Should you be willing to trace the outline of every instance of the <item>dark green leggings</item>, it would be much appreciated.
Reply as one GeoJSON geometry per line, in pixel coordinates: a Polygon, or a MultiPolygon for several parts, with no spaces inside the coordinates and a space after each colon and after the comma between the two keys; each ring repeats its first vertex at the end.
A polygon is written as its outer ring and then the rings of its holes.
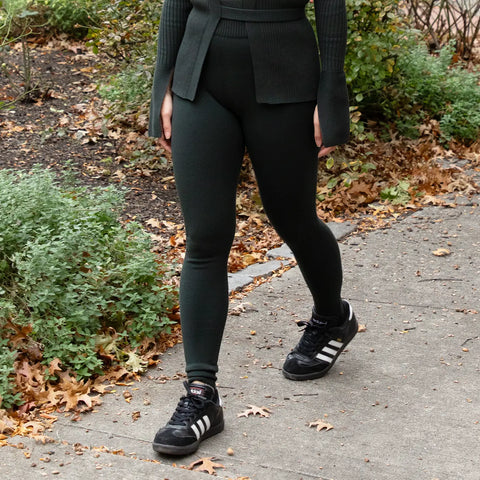
{"type": "Polygon", "coordinates": [[[248,39],[215,36],[209,51],[198,93],[194,103],[174,95],[172,142],[174,172],[186,228],[187,244],[180,285],[180,310],[188,380],[198,380],[215,385],[218,356],[228,309],[227,261],[235,231],[236,187],[246,145],[254,168],[265,211],[274,227],[293,252],[312,295],[316,313],[324,315],[339,315],[342,309],[340,296],[342,276],[340,255],[336,240],[327,226],[318,219],[316,212],[317,148],[314,141],[313,120],[315,102],[283,104],[260,104],[256,102],[248,39]]]}

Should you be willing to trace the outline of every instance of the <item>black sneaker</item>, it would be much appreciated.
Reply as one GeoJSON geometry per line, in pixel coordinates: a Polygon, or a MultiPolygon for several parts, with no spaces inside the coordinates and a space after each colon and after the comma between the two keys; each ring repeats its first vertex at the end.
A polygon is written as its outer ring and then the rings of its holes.
{"type": "Polygon", "coordinates": [[[187,455],[196,451],[202,441],[222,431],[224,427],[223,411],[217,390],[209,385],[184,382],[184,386],[187,390],[187,395],[182,396],[170,421],[157,432],[152,445],[154,450],[160,453],[174,455],[187,455]]]}
{"type": "Polygon", "coordinates": [[[346,319],[343,324],[338,326],[329,328],[327,323],[322,321],[312,316],[311,320],[307,322],[303,321],[297,324],[301,326],[305,326],[304,332],[299,342],[292,352],[288,354],[282,370],[285,377],[292,380],[308,380],[322,377],[331,369],[338,357],[358,331],[358,324],[351,306],[347,301],[343,301],[346,319]]]}

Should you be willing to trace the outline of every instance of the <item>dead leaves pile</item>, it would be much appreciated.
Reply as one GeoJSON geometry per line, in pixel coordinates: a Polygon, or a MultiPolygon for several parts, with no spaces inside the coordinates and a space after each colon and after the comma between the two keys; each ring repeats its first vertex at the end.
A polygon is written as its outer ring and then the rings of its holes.
{"type": "MultiPolygon", "coordinates": [[[[28,436],[44,443],[50,440],[45,434],[53,425],[59,413],[70,416],[72,420],[79,420],[81,413],[91,411],[102,403],[101,396],[110,392],[113,385],[124,385],[128,381],[138,380],[138,373],[119,365],[110,364],[102,375],[88,380],[78,380],[74,373],[63,368],[59,359],[55,359],[47,365],[41,364],[41,353],[24,350],[14,365],[16,386],[16,391],[21,393],[23,403],[20,407],[7,411],[0,408],[0,435],[16,436],[28,436]]],[[[147,365],[158,364],[161,353],[181,341],[180,324],[171,327],[171,334],[163,334],[155,339],[146,339],[136,350],[135,357],[140,359],[147,365]]],[[[27,341],[29,329],[25,326],[22,331],[16,333],[16,345],[21,347],[20,340],[27,341]]],[[[98,352],[102,359],[108,361],[108,352],[98,352]]]]}
{"type": "Polygon", "coordinates": [[[329,220],[347,218],[355,218],[372,213],[378,217],[391,217],[396,213],[419,207],[430,198],[443,193],[460,192],[467,195],[479,190],[477,185],[455,164],[456,150],[446,150],[438,145],[432,137],[426,136],[416,140],[401,139],[394,136],[388,143],[376,142],[352,142],[338,151],[337,160],[331,170],[320,168],[320,179],[317,193],[326,195],[318,207],[320,217],[329,220]],[[398,182],[408,178],[410,201],[407,205],[394,205],[380,200],[380,192],[387,187],[395,186],[398,182]],[[348,164],[360,160],[374,165],[376,169],[361,173],[349,171],[348,164]],[[327,182],[333,176],[352,178],[351,184],[340,182],[332,189],[327,189],[327,182]],[[452,164],[446,166],[436,159],[452,159],[452,164]],[[387,208],[377,208],[380,204],[387,208]]]}

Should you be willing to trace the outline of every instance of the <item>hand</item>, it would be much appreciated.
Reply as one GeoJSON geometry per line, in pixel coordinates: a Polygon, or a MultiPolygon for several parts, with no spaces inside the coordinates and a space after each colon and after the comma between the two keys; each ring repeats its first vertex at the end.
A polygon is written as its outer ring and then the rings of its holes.
{"type": "Polygon", "coordinates": [[[171,122],[173,107],[173,103],[172,94],[169,88],[166,93],[162,104],[160,116],[161,116],[163,134],[159,141],[160,145],[166,150],[171,153],[171,137],[172,129],[171,122]]]}
{"type": "Polygon", "coordinates": [[[315,107],[313,122],[314,122],[314,135],[316,144],[320,149],[318,153],[318,158],[329,155],[336,148],[335,146],[327,147],[323,146],[322,134],[319,122],[318,111],[318,106],[315,107]]]}

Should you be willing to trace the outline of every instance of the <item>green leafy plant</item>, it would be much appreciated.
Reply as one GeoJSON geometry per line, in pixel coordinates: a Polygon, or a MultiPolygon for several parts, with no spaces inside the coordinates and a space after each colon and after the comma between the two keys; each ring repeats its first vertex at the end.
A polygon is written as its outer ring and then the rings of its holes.
{"type": "Polygon", "coordinates": [[[98,24],[99,20],[97,13],[97,8],[102,5],[102,1],[86,0],[41,0],[37,2],[40,8],[45,7],[49,25],[57,32],[66,33],[73,37],[77,37],[82,38],[86,36],[90,28],[98,24]]]}
{"type": "Polygon", "coordinates": [[[162,2],[151,0],[145,0],[141,2],[133,0],[101,0],[96,11],[100,20],[99,25],[90,29],[88,44],[93,48],[94,52],[102,52],[117,60],[129,63],[136,62],[139,57],[154,57],[156,50],[154,45],[161,13],[162,2]]]}
{"type": "Polygon", "coordinates": [[[410,187],[410,183],[406,180],[399,180],[395,186],[387,187],[382,190],[380,195],[383,200],[386,200],[395,205],[402,205],[406,204],[411,200],[411,196],[409,192],[410,187]]]}
{"type": "Polygon", "coordinates": [[[139,61],[138,65],[127,66],[124,70],[110,77],[107,84],[100,86],[99,91],[100,96],[109,102],[110,107],[108,115],[116,119],[116,123],[121,123],[126,120],[125,115],[135,115],[146,114],[148,106],[151,89],[152,73],[151,68],[145,67],[143,61],[139,61]]]}
{"type": "MultiPolygon", "coordinates": [[[[331,192],[340,184],[347,188],[351,187],[354,182],[360,179],[363,175],[376,169],[376,165],[364,159],[359,159],[347,162],[340,160],[336,161],[334,157],[329,157],[325,163],[325,170],[328,174],[326,182],[326,188],[331,192]]],[[[325,193],[317,194],[317,199],[322,202],[325,198],[325,193]]]]}
{"type": "MultiPolygon", "coordinates": [[[[98,356],[98,336],[108,331],[116,331],[118,363],[125,362],[126,351],[139,345],[143,339],[153,337],[170,328],[168,313],[176,301],[175,289],[166,282],[170,271],[151,251],[150,237],[134,221],[122,227],[118,217],[122,204],[122,194],[114,188],[90,190],[77,187],[62,187],[56,183],[51,173],[37,169],[30,174],[0,171],[0,338],[10,338],[8,325],[31,326],[30,338],[41,346],[42,360],[46,363],[58,357],[64,367],[73,369],[81,379],[100,372],[102,368],[102,358],[98,356]]],[[[12,403],[14,389],[8,390],[8,376],[15,350],[14,344],[7,344],[0,360],[2,375],[0,396],[12,403]]]]}
{"type": "Polygon", "coordinates": [[[8,339],[0,339],[0,408],[8,409],[15,405],[21,404],[21,395],[14,392],[12,377],[14,372],[14,362],[16,354],[15,349],[11,350],[8,344],[8,339]]]}
{"type": "Polygon", "coordinates": [[[449,45],[440,50],[437,55],[430,55],[426,45],[422,43],[417,45],[399,59],[399,68],[401,73],[392,87],[390,109],[385,112],[388,118],[396,122],[398,126],[402,127],[402,122],[411,121],[403,124],[412,129],[412,120],[416,120],[419,125],[424,118],[433,118],[440,122],[441,137],[447,141],[454,139],[467,144],[476,140],[480,133],[480,113],[474,106],[480,104],[480,72],[470,72],[464,69],[461,64],[452,66],[452,59],[454,52],[453,46],[449,45]]]}

